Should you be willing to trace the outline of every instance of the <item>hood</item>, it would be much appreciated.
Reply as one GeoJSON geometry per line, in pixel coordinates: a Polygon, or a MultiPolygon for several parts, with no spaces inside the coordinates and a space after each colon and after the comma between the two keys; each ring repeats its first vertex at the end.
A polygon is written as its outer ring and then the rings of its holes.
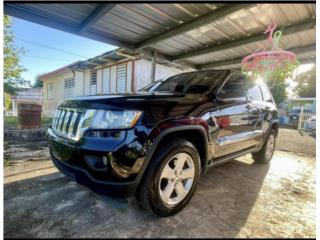
{"type": "Polygon", "coordinates": [[[137,92],[139,93],[125,94],[116,94],[100,95],[79,97],[63,101],[60,105],[61,107],[93,109],[103,109],[116,111],[123,110],[140,110],[144,112],[143,116],[145,123],[152,124],[168,119],[172,119],[190,117],[196,117],[209,108],[214,108],[213,102],[206,95],[196,94],[185,94],[165,92],[137,92]]]}

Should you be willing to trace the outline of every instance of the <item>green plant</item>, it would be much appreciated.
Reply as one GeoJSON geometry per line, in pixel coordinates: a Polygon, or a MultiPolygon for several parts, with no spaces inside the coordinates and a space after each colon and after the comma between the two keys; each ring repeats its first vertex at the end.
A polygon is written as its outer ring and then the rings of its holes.
{"type": "Polygon", "coordinates": [[[5,103],[5,109],[8,110],[12,107],[12,104],[11,95],[7,93],[4,93],[5,103]]]}
{"type": "Polygon", "coordinates": [[[10,160],[6,158],[4,158],[4,167],[6,167],[10,166],[10,160]]]}
{"type": "Polygon", "coordinates": [[[11,20],[8,16],[4,15],[4,37],[3,56],[4,64],[3,69],[4,87],[4,91],[12,95],[14,94],[17,87],[25,86],[29,84],[29,82],[23,79],[21,75],[26,69],[21,66],[20,61],[20,57],[24,52],[22,48],[18,48],[15,44],[14,37],[13,33],[11,29],[11,20]]]}
{"type": "Polygon", "coordinates": [[[293,80],[298,83],[297,84],[296,88],[294,90],[296,94],[300,97],[316,97],[316,67],[314,64],[314,67],[310,70],[306,72],[300,74],[293,80]]]}

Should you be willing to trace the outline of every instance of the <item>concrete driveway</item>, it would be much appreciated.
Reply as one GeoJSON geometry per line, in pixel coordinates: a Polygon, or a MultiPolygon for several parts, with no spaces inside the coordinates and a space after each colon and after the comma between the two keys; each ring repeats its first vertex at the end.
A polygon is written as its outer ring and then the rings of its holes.
{"type": "Polygon", "coordinates": [[[270,165],[254,164],[249,154],[211,170],[201,178],[199,187],[189,205],[181,212],[173,217],[163,218],[156,217],[140,207],[134,198],[126,199],[116,199],[105,196],[97,195],[87,188],[77,184],[58,172],[50,161],[33,161],[17,166],[5,168],[4,203],[4,237],[150,237],[298,237],[315,237],[315,156],[277,150],[270,165]]]}

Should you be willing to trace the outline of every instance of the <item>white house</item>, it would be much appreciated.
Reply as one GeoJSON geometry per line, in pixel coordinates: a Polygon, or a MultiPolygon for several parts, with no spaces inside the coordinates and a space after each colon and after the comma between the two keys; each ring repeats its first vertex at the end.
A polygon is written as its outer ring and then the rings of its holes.
{"type": "Polygon", "coordinates": [[[155,65],[152,64],[152,59],[147,59],[140,54],[130,51],[122,49],[118,49],[84,61],[79,61],[43,75],[39,77],[43,82],[43,116],[52,117],[57,106],[63,99],[80,96],[115,93],[127,93],[136,91],[150,83],[151,83],[151,76],[152,68],[155,67],[155,80],[168,77],[188,70],[176,64],[161,62],[157,61],[155,65]]]}

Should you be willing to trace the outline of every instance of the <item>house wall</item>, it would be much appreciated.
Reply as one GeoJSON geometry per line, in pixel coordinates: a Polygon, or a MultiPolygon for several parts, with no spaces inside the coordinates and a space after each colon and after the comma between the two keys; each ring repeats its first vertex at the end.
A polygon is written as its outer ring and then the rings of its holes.
{"type": "MultiPolygon", "coordinates": [[[[124,69],[119,67],[120,64],[125,64],[126,68],[126,73],[125,92],[132,92],[132,89],[138,90],[151,82],[150,76],[151,74],[151,62],[144,59],[136,60],[135,61],[126,59],[116,64],[111,64],[101,67],[95,68],[97,75],[96,94],[118,93],[117,88],[118,87],[117,76],[124,69]],[[109,79],[109,83],[108,92],[103,92],[104,86],[107,82],[102,79],[109,79]],[[134,86],[132,85],[134,80],[134,86]]],[[[43,82],[43,113],[45,116],[52,117],[59,103],[66,98],[64,95],[64,80],[66,79],[75,78],[74,97],[88,95],[96,95],[91,92],[90,85],[90,76],[92,69],[87,69],[80,71],[73,71],[70,69],[46,78],[43,82]],[[48,98],[48,86],[51,82],[53,90],[51,99],[48,98]]],[[[156,69],[156,80],[160,78],[165,78],[183,72],[180,70],[171,68],[163,65],[157,64],[156,69]]]]}
{"type": "MultiPolygon", "coordinates": [[[[52,117],[56,108],[60,102],[64,99],[64,80],[73,77],[73,74],[71,70],[69,70],[55,75],[43,81],[43,106],[42,111],[43,115],[48,117],[52,117]],[[48,88],[49,84],[52,84],[52,89],[53,89],[51,98],[49,98],[48,93],[48,88]]],[[[80,91],[81,87],[82,86],[78,86],[78,81],[76,81],[75,84],[77,90],[80,91]]]]}
{"type": "MultiPolygon", "coordinates": [[[[152,62],[144,59],[140,59],[140,60],[135,61],[135,75],[136,85],[135,89],[138,90],[147,85],[151,83],[151,74],[152,62]]],[[[182,70],[177,69],[166,66],[160,64],[156,64],[156,67],[155,80],[157,80],[161,78],[167,78],[169,77],[177,74],[183,72],[182,70]]]]}

